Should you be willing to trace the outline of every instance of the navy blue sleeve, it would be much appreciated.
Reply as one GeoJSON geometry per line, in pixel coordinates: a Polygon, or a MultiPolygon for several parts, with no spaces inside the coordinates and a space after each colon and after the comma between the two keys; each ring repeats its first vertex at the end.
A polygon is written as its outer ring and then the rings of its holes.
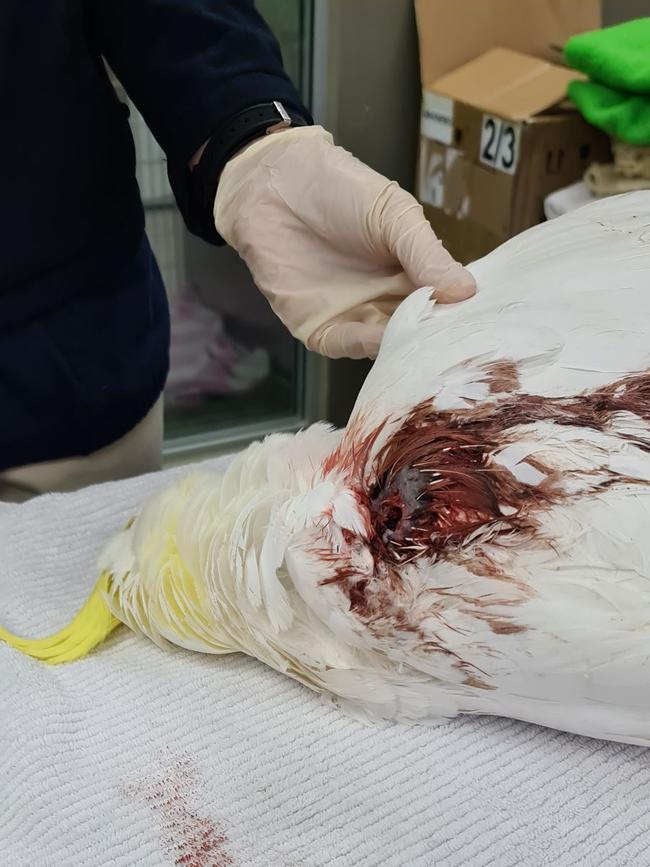
{"type": "Polygon", "coordinates": [[[292,84],[284,72],[279,47],[251,0],[92,0],[88,5],[91,30],[97,46],[140,111],[171,163],[185,164],[210,135],[240,111],[258,103],[278,100],[308,119],[309,115],[292,84]]]}

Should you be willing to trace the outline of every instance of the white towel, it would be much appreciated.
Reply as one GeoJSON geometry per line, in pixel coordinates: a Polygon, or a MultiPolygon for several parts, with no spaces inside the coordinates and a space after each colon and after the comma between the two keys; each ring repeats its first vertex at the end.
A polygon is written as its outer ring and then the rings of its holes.
{"type": "MultiPolygon", "coordinates": [[[[0,646],[0,864],[9,867],[165,867],[348,867],[354,865],[409,867],[580,865],[650,865],[650,752],[641,749],[586,740],[506,720],[466,718],[434,728],[368,727],[346,718],[299,685],[243,656],[216,658],[179,651],[164,652],[121,628],[87,660],[52,668],[0,646]]],[[[167,473],[0,508],[0,622],[18,632],[40,636],[66,623],[95,581],[94,561],[99,547],[151,490],[166,482],[167,473]]]]}

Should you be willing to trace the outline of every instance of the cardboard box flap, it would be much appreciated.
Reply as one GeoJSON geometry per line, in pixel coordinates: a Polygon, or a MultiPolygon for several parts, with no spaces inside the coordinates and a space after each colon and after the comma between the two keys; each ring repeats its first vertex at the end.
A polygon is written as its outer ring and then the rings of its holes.
{"type": "Polygon", "coordinates": [[[419,46],[421,84],[426,87],[439,78],[497,46],[519,51],[552,62],[559,62],[559,57],[550,46],[563,46],[566,40],[574,34],[599,28],[601,24],[601,0],[452,0],[415,0],[419,46]]]}
{"type": "Polygon", "coordinates": [[[495,48],[434,82],[428,89],[487,112],[513,120],[525,120],[550,108],[565,98],[569,82],[581,76],[574,71],[505,48],[495,48]]]}

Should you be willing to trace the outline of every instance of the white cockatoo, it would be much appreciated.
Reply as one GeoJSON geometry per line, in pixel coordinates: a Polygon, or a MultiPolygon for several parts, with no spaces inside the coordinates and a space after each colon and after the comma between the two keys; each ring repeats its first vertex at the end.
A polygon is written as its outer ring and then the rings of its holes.
{"type": "Polygon", "coordinates": [[[223,476],[200,468],[153,496],[99,557],[99,587],[72,625],[58,635],[40,642],[2,636],[28,653],[55,662],[82,656],[120,622],[160,645],[171,644],[204,653],[245,652],[323,694],[359,717],[425,723],[466,713],[501,715],[600,738],[650,745],[650,323],[650,192],[605,199],[523,233],[470,267],[479,288],[475,298],[455,306],[434,305],[429,288],[418,290],[403,302],[388,325],[380,352],[344,432],[318,424],[296,435],[274,435],[237,456],[223,476]]]}

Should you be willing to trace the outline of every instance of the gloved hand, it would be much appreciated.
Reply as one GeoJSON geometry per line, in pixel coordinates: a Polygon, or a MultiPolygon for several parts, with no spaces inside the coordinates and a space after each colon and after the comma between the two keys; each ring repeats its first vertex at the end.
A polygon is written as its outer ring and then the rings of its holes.
{"type": "Polygon", "coordinates": [[[417,287],[432,286],[437,302],[450,303],[467,299],[476,292],[473,276],[451,258],[435,235],[415,198],[335,145],[330,134],[318,126],[275,133],[256,141],[228,162],[220,179],[214,209],[216,230],[245,260],[257,285],[291,333],[312,350],[331,357],[376,357],[385,324],[402,299],[417,287]]]}

